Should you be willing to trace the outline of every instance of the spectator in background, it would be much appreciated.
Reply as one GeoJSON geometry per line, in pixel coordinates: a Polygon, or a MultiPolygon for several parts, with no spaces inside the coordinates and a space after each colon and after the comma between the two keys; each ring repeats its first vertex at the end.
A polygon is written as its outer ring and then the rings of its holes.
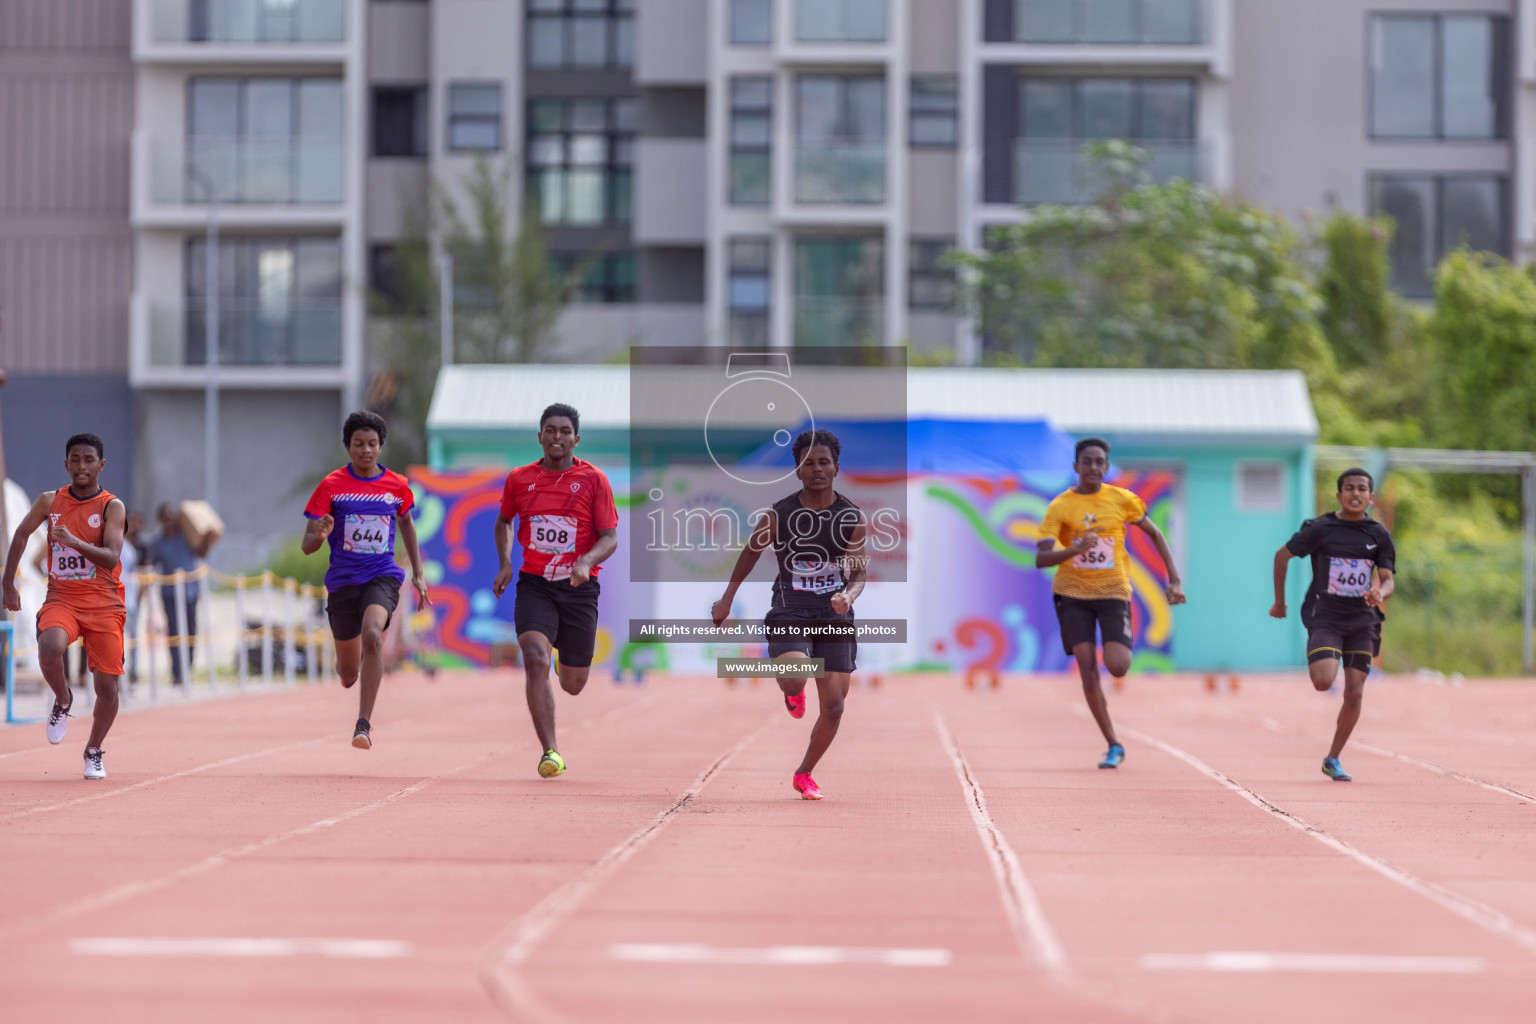
{"type": "Polygon", "coordinates": [[[143,517],[135,511],[127,511],[124,544],[120,555],[121,577],[124,588],[126,613],[125,630],[127,641],[127,662],[128,682],[137,683],[137,639],[139,632],[138,610],[139,588],[137,573],[141,560],[138,545],[143,526],[143,517]]]}
{"type": "MultiPolygon", "coordinates": [[[[197,569],[201,560],[182,531],[178,507],[164,502],[158,507],[157,515],[161,528],[160,536],[149,546],[148,555],[149,562],[158,574],[167,575],[180,571],[190,573],[197,569]]],[[[188,580],[185,584],[185,634],[187,638],[187,666],[181,664],[181,645],[176,638],[182,635],[177,611],[176,588],[171,584],[161,585],[161,596],[166,618],[173,684],[182,685],[194,659],[193,639],[197,633],[197,603],[200,590],[200,581],[188,580]]]]}

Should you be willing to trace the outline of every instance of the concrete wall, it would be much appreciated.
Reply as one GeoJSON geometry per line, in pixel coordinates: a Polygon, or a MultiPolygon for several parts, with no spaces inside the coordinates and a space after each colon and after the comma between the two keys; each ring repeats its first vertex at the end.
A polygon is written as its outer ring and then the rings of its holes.
{"type": "Polygon", "coordinates": [[[101,375],[24,373],[11,375],[8,383],[0,392],[0,424],[3,428],[7,474],[33,496],[69,483],[64,470],[64,441],[75,432],[91,432],[103,438],[108,462],[101,483],[131,506],[140,499],[133,472],[134,398],[125,375],[101,375]]]}

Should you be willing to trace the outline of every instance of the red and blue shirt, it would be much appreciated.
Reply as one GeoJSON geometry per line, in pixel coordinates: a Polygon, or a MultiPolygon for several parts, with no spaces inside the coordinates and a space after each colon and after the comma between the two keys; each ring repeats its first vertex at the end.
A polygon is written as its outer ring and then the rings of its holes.
{"type": "Polygon", "coordinates": [[[404,581],[405,574],[394,558],[396,516],[410,512],[414,505],[414,497],[405,477],[382,466],[378,475],[371,478],[359,477],[349,464],[326,476],[314,491],[305,508],[305,516],[316,520],[329,513],[336,520],[329,536],[330,560],[324,584],[331,591],[388,576],[404,581]]]}
{"type": "MultiPolygon", "coordinates": [[[[559,473],[544,468],[542,459],[512,470],[506,478],[500,509],[503,519],[519,521],[517,540],[523,551],[521,571],[553,580],[569,580],[571,567],[578,557],[593,548],[600,531],[617,529],[618,515],[609,480],[601,470],[584,460],[574,459],[572,467],[559,473]]],[[[596,578],[600,567],[593,566],[592,575],[596,578]]]]}

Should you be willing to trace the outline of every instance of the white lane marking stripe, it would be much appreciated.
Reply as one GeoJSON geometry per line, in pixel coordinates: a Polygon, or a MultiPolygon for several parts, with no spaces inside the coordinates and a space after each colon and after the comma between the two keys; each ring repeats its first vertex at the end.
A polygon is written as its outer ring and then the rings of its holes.
{"type": "Polygon", "coordinates": [[[1526,803],[1536,805],[1536,798],[1528,794],[1474,777],[1436,764],[1358,741],[1352,746],[1380,756],[1398,760],[1432,772],[1515,798],[1526,803]]]}
{"type": "Polygon", "coordinates": [[[312,956],[335,958],[396,958],[413,956],[412,943],[398,940],[323,939],[291,938],[163,938],[101,937],[76,939],[71,942],[71,951],[79,955],[123,957],[239,957],[262,958],[312,956]]]}
{"type": "Polygon", "coordinates": [[[1257,807],[1332,849],[1347,856],[1380,875],[1428,899],[1454,914],[1492,933],[1510,940],[1530,953],[1536,954],[1536,933],[1488,906],[1450,892],[1393,866],[1319,829],[1276,805],[1185,751],[1136,730],[1121,729],[1128,735],[1152,746],[1189,765],[1257,807]]]}
{"type": "Polygon", "coordinates": [[[909,967],[942,967],[950,964],[954,957],[948,949],[902,948],[883,949],[877,948],[806,946],[782,946],[759,948],[714,947],[696,944],[613,944],[608,951],[613,960],[634,962],[769,966],[867,964],[909,967]]]}
{"type": "Polygon", "coordinates": [[[952,761],[966,798],[966,804],[991,865],[1009,922],[1025,958],[1054,973],[1063,973],[1067,968],[1065,954],[1016,855],[991,817],[984,794],[942,715],[935,712],[935,725],[941,740],[952,761]]]}
{"type": "Polygon", "coordinates": [[[1150,970],[1177,970],[1252,973],[1271,972],[1430,974],[1459,974],[1482,973],[1486,968],[1485,960],[1475,957],[1413,956],[1239,952],[1215,952],[1195,955],[1146,955],[1139,961],[1142,968],[1150,970]]]}
{"type": "Polygon", "coordinates": [[[497,1003],[514,1015],[542,1019],[547,1022],[556,1019],[548,1009],[536,1003],[523,988],[516,972],[542,940],[620,867],[652,841],[679,812],[697,797],[707,783],[743,750],[782,718],[776,710],[763,725],[752,731],[702,771],[682,794],[635,832],[608,851],[572,879],[548,895],[513,923],[487,949],[481,964],[481,980],[497,1003]]]}

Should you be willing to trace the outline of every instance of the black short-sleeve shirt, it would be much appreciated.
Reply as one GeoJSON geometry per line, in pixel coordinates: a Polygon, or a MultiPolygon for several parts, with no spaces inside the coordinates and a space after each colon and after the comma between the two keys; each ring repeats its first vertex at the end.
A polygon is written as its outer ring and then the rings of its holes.
{"type": "Polygon", "coordinates": [[[1373,568],[1395,571],[1395,548],[1390,533],[1382,524],[1368,516],[1358,521],[1344,519],[1332,512],[1305,522],[1285,545],[1293,556],[1312,558],[1313,578],[1303,603],[1301,620],[1310,627],[1312,622],[1321,619],[1328,622],[1341,623],[1385,619],[1381,612],[1366,605],[1363,596],[1372,584],[1373,568]]]}

